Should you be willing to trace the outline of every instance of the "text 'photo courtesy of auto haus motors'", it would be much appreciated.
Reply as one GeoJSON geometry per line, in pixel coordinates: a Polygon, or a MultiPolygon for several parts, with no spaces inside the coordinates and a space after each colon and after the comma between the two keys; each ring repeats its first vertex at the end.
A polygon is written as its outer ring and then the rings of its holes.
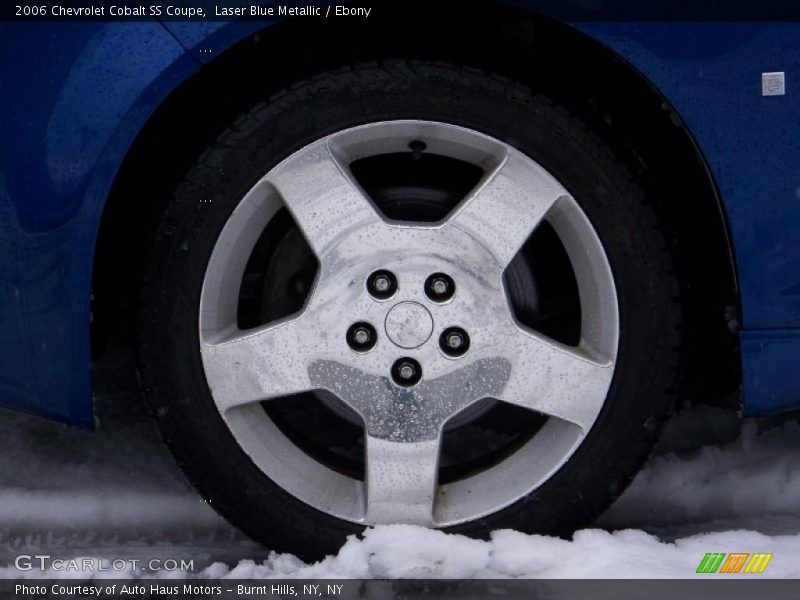
{"type": "Polygon", "coordinates": [[[275,584],[259,585],[237,584],[233,585],[193,584],[140,583],[130,582],[131,583],[63,584],[40,585],[18,584],[14,586],[15,594],[25,596],[42,595],[81,597],[126,596],[150,595],[183,597],[188,596],[208,596],[221,595],[223,591],[234,592],[238,595],[256,596],[260,595],[297,596],[334,597],[342,595],[344,584],[275,584]]]}
{"type": "Polygon", "coordinates": [[[0,21],[0,254],[0,323],[0,430],[10,449],[0,457],[0,577],[67,576],[73,569],[15,567],[17,556],[142,561],[114,570],[122,577],[181,574],[209,577],[602,577],[616,560],[629,565],[622,577],[799,577],[800,443],[795,416],[800,404],[800,223],[796,83],[800,63],[800,22],[700,20],[560,21],[521,1],[481,3],[481,19],[396,21],[375,18],[369,7],[270,5],[276,19],[209,19],[237,6],[200,4],[184,18],[0,21]],[[341,9],[359,17],[334,22],[301,15],[341,9]]]}
{"type": "Polygon", "coordinates": [[[234,592],[238,595],[257,596],[262,595],[269,596],[278,595],[282,597],[295,596],[335,597],[343,595],[344,584],[268,584],[264,585],[242,584],[229,585],[197,584],[131,583],[91,584],[53,584],[49,586],[20,584],[15,585],[15,595],[38,595],[102,597],[103,595],[134,596],[142,595],[173,596],[179,597],[203,595],[207,596],[220,595],[225,591],[234,592]]]}

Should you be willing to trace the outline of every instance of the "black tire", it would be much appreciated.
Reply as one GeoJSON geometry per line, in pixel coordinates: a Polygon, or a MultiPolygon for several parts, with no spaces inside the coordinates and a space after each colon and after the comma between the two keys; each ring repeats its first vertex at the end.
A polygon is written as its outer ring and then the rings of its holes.
{"type": "Polygon", "coordinates": [[[449,122],[483,132],[522,150],[553,174],[577,199],[601,238],[617,285],[621,332],[616,371],[606,403],[585,441],[562,468],[539,489],[499,512],[448,530],[482,538],[497,528],[562,535],[590,522],[621,493],[646,458],[673,403],[678,361],[680,308],[676,283],[663,235],[641,192],[610,148],[588,130],[585,124],[546,99],[515,83],[472,70],[440,64],[397,62],[383,65],[362,65],[323,74],[281,93],[242,116],[199,159],[177,191],[159,227],[143,290],[138,356],[144,392],[161,431],[179,464],[202,495],[234,525],[271,548],[314,559],[337,550],[347,535],[360,532],[362,527],[327,515],[299,501],[268,479],[240,448],[221,419],[207,387],[198,346],[198,304],[204,272],[216,238],[236,204],[264,173],[288,155],[326,134],[368,122],[406,118],[449,122]]]}

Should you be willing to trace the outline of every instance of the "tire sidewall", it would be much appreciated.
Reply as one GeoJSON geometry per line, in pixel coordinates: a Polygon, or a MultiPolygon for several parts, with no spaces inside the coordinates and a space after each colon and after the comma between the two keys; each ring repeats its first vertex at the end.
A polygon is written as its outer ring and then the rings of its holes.
{"type": "Polygon", "coordinates": [[[580,204],[599,236],[612,269],[620,310],[620,338],[615,372],[606,403],[581,446],[555,475],[526,497],[493,514],[448,530],[483,537],[498,528],[563,535],[590,519],[624,488],[646,455],[669,408],[676,361],[678,308],[668,254],[652,213],[624,166],[615,161],[612,150],[588,132],[584,124],[552,103],[512,83],[453,67],[403,64],[393,68],[371,68],[360,74],[348,69],[298,86],[248,113],[209,150],[187,176],[165,214],[152,253],[150,274],[144,288],[140,348],[140,367],[146,395],[164,437],[188,477],[213,506],[244,531],[278,549],[313,558],[336,551],[346,535],[361,532],[362,526],[326,515],[284,491],[261,472],[238,445],[222,419],[208,389],[199,352],[198,315],[203,278],[215,242],[232,211],[253,185],[284,158],[322,137],[344,129],[378,121],[408,119],[439,121],[470,128],[514,146],[548,170],[580,204]]]}

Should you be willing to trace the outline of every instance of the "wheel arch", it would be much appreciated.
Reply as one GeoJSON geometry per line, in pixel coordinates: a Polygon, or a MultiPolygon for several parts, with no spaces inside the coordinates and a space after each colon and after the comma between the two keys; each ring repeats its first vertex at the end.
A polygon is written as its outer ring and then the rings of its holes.
{"type": "Polygon", "coordinates": [[[442,60],[471,66],[517,80],[556,99],[566,109],[586,120],[597,134],[619,150],[622,159],[645,190],[670,241],[682,284],[681,295],[685,309],[684,398],[697,399],[710,393],[723,398],[738,387],[738,344],[731,329],[735,324],[739,300],[732,241],[716,185],[705,158],[676,111],[651,83],[629,63],[576,29],[527,12],[497,4],[481,3],[482,21],[441,24],[424,22],[350,24],[337,30],[303,19],[279,23],[246,38],[216,57],[173,91],[151,116],[125,158],[106,203],[95,253],[92,343],[95,356],[107,347],[134,342],[138,290],[153,231],[181,176],[232,120],[256,103],[298,80],[312,76],[316,72],[358,62],[389,60],[394,57],[442,60]],[[703,359],[711,353],[727,357],[709,366],[703,359]],[[360,39],[360,44],[339,44],[342,39],[360,39]]]}

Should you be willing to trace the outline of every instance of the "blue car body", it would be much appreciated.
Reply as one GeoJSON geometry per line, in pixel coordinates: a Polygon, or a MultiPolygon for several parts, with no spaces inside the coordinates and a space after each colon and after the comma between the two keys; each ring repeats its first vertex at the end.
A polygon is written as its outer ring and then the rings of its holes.
{"type": "MultiPolygon", "coordinates": [[[[252,22],[106,22],[52,23],[0,24],[0,405],[78,425],[91,426],[93,418],[90,351],[90,299],[98,229],[110,190],[127,152],[151,115],[173,90],[213,57],[266,25],[252,22]]],[[[740,306],[740,339],[745,413],[759,416],[800,406],[800,154],[800,23],[628,22],[582,22],[570,24],[625,59],[664,96],[689,130],[706,161],[719,191],[735,262],[740,306]],[[761,74],[776,71],[786,73],[786,95],[762,97],[761,74]]]]}

